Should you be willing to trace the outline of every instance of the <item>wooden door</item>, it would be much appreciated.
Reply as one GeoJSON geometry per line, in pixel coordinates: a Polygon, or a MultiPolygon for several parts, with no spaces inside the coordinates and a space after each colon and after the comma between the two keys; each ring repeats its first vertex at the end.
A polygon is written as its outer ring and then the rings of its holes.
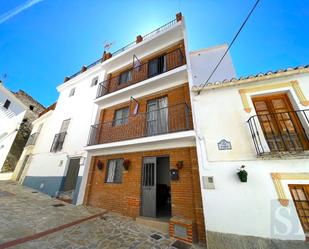
{"type": "Polygon", "coordinates": [[[301,123],[289,100],[287,94],[277,94],[275,95],[271,95],[252,98],[253,103],[266,139],[271,151],[282,151],[299,150],[308,149],[308,141],[301,123]]]}
{"type": "Polygon", "coordinates": [[[309,185],[289,185],[289,187],[295,206],[301,223],[305,234],[307,239],[309,238],[309,185]]]}
{"type": "Polygon", "coordinates": [[[147,157],[143,159],[142,178],[142,200],[141,215],[144,216],[151,217],[155,218],[156,216],[156,163],[156,157],[147,157]]]}

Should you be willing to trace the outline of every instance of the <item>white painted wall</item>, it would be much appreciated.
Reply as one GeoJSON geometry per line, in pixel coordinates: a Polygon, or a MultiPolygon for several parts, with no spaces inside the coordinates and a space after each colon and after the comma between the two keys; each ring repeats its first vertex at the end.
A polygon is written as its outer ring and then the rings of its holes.
{"type": "MultiPolygon", "coordinates": [[[[190,58],[191,70],[193,80],[192,84],[198,86],[207,81],[216,66],[227,49],[229,47],[226,45],[218,46],[191,52],[189,54],[190,58]]],[[[231,79],[236,77],[236,74],[230,54],[229,52],[224,58],[215,72],[208,82],[213,83],[211,82],[222,81],[226,79],[231,79]]]]}
{"type": "Polygon", "coordinates": [[[259,236],[261,237],[300,240],[304,240],[305,236],[297,216],[293,216],[291,220],[300,231],[299,233],[289,233],[283,237],[272,232],[274,217],[274,207],[280,207],[282,212],[291,210],[295,213],[295,208],[287,185],[301,183],[309,184],[309,180],[297,180],[283,181],[284,191],[290,202],[290,206],[286,208],[280,206],[274,184],[271,178],[271,173],[276,172],[285,173],[289,172],[298,173],[309,172],[309,159],[308,154],[286,158],[273,157],[257,158],[247,121],[250,117],[256,114],[250,97],[263,94],[287,92],[296,110],[306,109],[299,101],[294,91],[291,87],[261,91],[248,94],[249,105],[252,109],[251,113],[245,112],[239,93],[240,88],[251,86],[270,85],[268,84],[297,80],[307,99],[309,98],[309,74],[307,73],[266,80],[202,91],[200,95],[193,93],[194,113],[199,151],[199,162],[201,179],[205,176],[214,176],[215,189],[202,189],[202,193],[205,217],[206,229],[210,231],[243,235],[259,236]],[[248,183],[241,183],[236,174],[241,165],[245,165],[248,172],[248,183]],[[231,142],[232,150],[219,151],[217,144],[222,138],[231,142]]]}
{"type": "Polygon", "coordinates": [[[24,104],[17,98],[16,98],[14,94],[4,87],[4,85],[0,83],[0,141],[0,173],[6,158],[10,150],[15,138],[17,134],[17,131],[24,117],[26,112],[26,108],[24,104]],[[8,109],[4,108],[3,106],[6,100],[9,100],[11,103],[8,109]]]}

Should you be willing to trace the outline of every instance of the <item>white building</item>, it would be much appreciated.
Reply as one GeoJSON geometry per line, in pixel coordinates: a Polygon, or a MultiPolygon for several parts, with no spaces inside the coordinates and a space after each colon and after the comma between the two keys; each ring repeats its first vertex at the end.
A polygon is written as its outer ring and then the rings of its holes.
{"type": "MultiPolygon", "coordinates": [[[[244,78],[222,81],[202,87],[192,87],[192,94],[194,109],[194,119],[196,123],[197,142],[199,163],[206,228],[206,235],[209,248],[237,248],[252,248],[258,245],[259,248],[308,248],[308,244],[303,242],[309,235],[309,108],[309,67],[306,66],[251,76],[244,78]],[[247,182],[241,182],[237,173],[242,165],[247,173],[247,182]]],[[[195,86],[201,83],[208,77],[201,69],[193,80],[195,86]]],[[[245,174],[242,170],[241,175],[244,181],[245,174]]]]}
{"type": "Polygon", "coordinates": [[[8,89],[0,82],[0,156],[0,173],[2,172],[0,179],[9,179],[13,173],[9,172],[14,169],[21,153],[27,137],[31,129],[31,122],[36,118],[38,113],[44,110],[44,107],[34,100],[24,92],[20,91],[16,93],[12,92],[8,89]]]}

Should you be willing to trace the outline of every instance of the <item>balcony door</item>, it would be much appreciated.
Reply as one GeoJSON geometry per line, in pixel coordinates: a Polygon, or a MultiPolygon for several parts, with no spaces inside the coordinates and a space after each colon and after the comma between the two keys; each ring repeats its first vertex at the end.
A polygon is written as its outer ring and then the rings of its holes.
{"type": "Polygon", "coordinates": [[[167,97],[163,97],[158,99],[152,100],[147,103],[147,135],[150,136],[162,134],[164,134],[168,132],[168,99],[167,97]]]}
{"type": "Polygon", "coordinates": [[[301,123],[296,112],[295,113],[287,95],[288,94],[278,94],[276,95],[267,95],[269,96],[256,97],[252,99],[258,118],[266,139],[271,151],[287,151],[308,149],[308,141],[301,123]]]}
{"type": "Polygon", "coordinates": [[[165,72],[167,71],[167,68],[166,55],[163,55],[149,61],[148,68],[148,76],[151,77],[152,77],[165,72]]]}

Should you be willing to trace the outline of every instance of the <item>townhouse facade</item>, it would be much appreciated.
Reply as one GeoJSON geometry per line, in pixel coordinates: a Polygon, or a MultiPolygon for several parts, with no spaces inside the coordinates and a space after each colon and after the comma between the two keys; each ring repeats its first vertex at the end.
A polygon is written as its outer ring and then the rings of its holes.
{"type": "Polygon", "coordinates": [[[0,179],[10,179],[25,145],[30,134],[32,128],[31,124],[45,108],[25,92],[21,90],[17,92],[13,92],[6,88],[3,83],[0,82],[0,120],[1,118],[0,127],[0,179]]]}
{"type": "MultiPolygon", "coordinates": [[[[14,180],[52,196],[77,205],[82,204],[102,208],[134,218],[141,223],[158,228],[183,241],[205,243],[205,230],[198,165],[190,91],[191,65],[186,36],[184,17],[179,13],[174,20],[144,36],[138,35],[135,41],[113,53],[104,52],[102,58],[87,66],[82,66],[80,71],[69,77],[65,77],[64,82],[57,88],[59,95],[57,103],[47,108],[33,124],[34,128],[13,176],[14,180]]],[[[200,51],[191,62],[196,63],[213,64],[224,51],[224,46],[214,50],[200,51]]],[[[229,60],[223,73],[214,76],[218,80],[236,75],[229,60]]]]}
{"type": "MultiPolygon", "coordinates": [[[[195,113],[198,155],[201,179],[204,213],[206,213],[206,235],[209,248],[226,248],[227,242],[230,248],[251,248],[259,244],[259,248],[308,248],[308,244],[309,228],[309,146],[309,90],[308,86],[309,74],[309,67],[305,66],[250,76],[249,77],[222,81],[208,84],[203,87],[196,86],[191,89],[195,113]]],[[[208,76],[201,71],[194,71],[199,77],[199,83],[205,82],[208,76]]]]}
{"type": "Polygon", "coordinates": [[[90,128],[89,140],[86,149],[88,153],[87,174],[82,180],[80,195],[85,205],[99,207],[131,217],[144,224],[148,222],[156,223],[173,237],[189,242],[195,242],[205,243],[204,220],[200,190],[200,186],[195,144],[188,79],[187,62],[187,50],[183,17],[178,13],[177,19],[161,27],[157,30],[145,36],[137,36],[134,46],[111,56],[107,54],[106,67],[106,80],[99,85],[97,96],[95,103],[98,107],[97,116],[94,124],[90,128]]]}

